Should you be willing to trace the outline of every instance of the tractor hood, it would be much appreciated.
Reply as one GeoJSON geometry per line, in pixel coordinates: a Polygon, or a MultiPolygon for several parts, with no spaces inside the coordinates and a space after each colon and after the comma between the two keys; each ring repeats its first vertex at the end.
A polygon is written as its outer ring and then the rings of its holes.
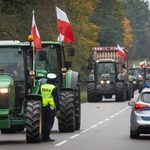
{"type": "Polygon", "coordinates": [[[14,81],[11,75],[9,74],[0,74],[0,89],[5,88],[9,88],[9,87],[13,82],[14,81]]]}

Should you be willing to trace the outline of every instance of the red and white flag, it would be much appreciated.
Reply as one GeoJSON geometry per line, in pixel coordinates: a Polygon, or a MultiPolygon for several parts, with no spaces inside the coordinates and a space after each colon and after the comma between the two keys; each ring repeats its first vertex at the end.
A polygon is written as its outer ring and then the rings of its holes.
{"type": "Polygon", "coordinates": [[[117,48],[118,56],[119,54],[122,58],[126,58],[126,54],[127,55],[125,51],[124,51],[122,47],[118,46],[120,45],[118,43],[116,50],[117,48]]]}
{"type": "Polygon", "coordinates": [[[41,40],[38,29],[37,28],[35,20],[34,11],[33,9],[32,25],[31,34],[33,38],[33,43],[32,43],[34,47],[36,52],[40,51],[42,48],[41,40]]]}
{"type": "Polygon", "coordinates": [[[74,34],[72,28],[72,27],[65,12],[60,9],[57,7],[56,6],[57,21],[59,34],[58,39],[59,42],[74,42],[74,34]]]}

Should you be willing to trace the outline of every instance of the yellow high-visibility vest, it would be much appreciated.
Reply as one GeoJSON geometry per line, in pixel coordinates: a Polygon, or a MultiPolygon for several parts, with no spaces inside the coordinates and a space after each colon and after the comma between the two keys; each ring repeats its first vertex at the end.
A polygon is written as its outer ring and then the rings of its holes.
{"type": "Polygon", "coordinates": [[[54,85],[50,84],[45,84],[41,85],[41,92],[43,104],[43,107],[48,106],[46,105],[51,104],[49,105],[55,108],[56,107],[55,104],[52,94],[52,92],[55,87],[54,85]]]}

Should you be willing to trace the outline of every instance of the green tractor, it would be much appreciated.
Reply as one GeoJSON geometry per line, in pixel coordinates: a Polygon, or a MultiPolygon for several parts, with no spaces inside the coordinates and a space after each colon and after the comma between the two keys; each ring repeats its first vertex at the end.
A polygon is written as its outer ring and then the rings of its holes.
{"type": "Polygon", "coordinates": [[[23,131],[25,127],[26,129],[26,139],[28,143],[34,142],[38,142],[41,140],[42,118],[41,112],[42,110],[42,97],[37,93],[32,93],[33,86],[35,90],[39,88],[34,86],[40,86],[39,84],[33,84],[35,83],[33,66],[33,52],[26,44],[22,43],[19,41],[0,41],[0,129],[2,134],[10,133],[14,133],[19,131],[23,131]]]}
{"type": "Polygon", "coordinates": [[[106,99],[111,99],[114,94],[117,102],[126,101],[124,100],[129,100],[133,97],[134,93],[133,88],[133,80],[131,76],[129,76],[128,71],[128,62],[127,57],[124,59],[119,56],[117,52],[116,47],[96,47],[92,48],[92,57],[89,62],[90,76],[89,74],[87,85],[87,96],[88,102],[93,102],[102,101],[103,96],[106,99]]]}
{"type": "Polygon", "coordinates": [[[35,55],[36,76],[36,81],[38,81],[38,79],[43,79],[46,77],[47,73],[54,73],[57,75],[57,79],[56,84],[59,90],[60,96],[60,114],[58,118],[58,127],[60,132],[73,132],[80,129],[81,110],[80,93],[80,86],[79,81],[80,83],[80,78],[79,73],[68,68],[72,67],[71,66],[71,62],[65,60],[66,49],[67,50],[68,50],[68,56],[74,56],[74,49],[72,48],[65,48],[58,42],[43,41],[42,44],[42,51],[41,51],[35,55]]]}
{"type": "MultiPolygon", "coordinates": [[[[35,53],[28,42],[21,43],[20,41],[0,41],[0,129],[2,134],[10,133],[14,133],[22,131],[26,128],[26,139],[27,143],[38,142],[41,140],[42,120],[42,97],[38,94],[40,89],[41,84],[46,83],[46,77],[48,73],[53,73],[57,74],[57,81],[56,83],[59,89],[60,95],[60,115],[58,120],[59,132],[72,132],[80,129],[80,121],[81,111],[80,96],[79,73],[68,69],[71,67],[71,63],[65,61],[64,48],[60,43],[54,42],[42,42],[43,49],[40,53],[35,53]]],[[[70,54],[74,53],[72,48],[68,50],[70,54]]]]}

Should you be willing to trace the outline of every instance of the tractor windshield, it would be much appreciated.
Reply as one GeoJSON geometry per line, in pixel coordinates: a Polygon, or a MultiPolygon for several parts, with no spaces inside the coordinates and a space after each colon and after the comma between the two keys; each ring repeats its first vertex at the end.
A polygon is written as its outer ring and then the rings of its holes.
{"type": "Polygon", "coordinates": [[[57,48],[53,47],[53,48],[50,46],[46,46],[45,48],[44,46],[42,50],[46,52],[44,53],[47,55],[43,56],[46,58],[44,60],[40,60],[38,53],[36,55],[36,62],[35,60],[36,64],[36,69],[39,70],[46,70],[48,72],[53,72],[55,73],[58,69],[58,61],[57,52],[57,48]]]}
{"type": "Polygon", "coordinates": [[[24,80],[24,73],[23,58],[23,54],[21,49],[19,48],[13,47],[15,48],[9,47],[0,47],[0,73],[7,73],[12,74],[15,80],[24,80]]]}
{"type": "Polygon", "coordinates": [[[113,80],[111,81],[115,80],[115,66],[113,62],[99,62],[97,65],[97,72],[98,78],[101,78],[102,74],[109,74],[110,76],[110,80],[113,80]]]}

